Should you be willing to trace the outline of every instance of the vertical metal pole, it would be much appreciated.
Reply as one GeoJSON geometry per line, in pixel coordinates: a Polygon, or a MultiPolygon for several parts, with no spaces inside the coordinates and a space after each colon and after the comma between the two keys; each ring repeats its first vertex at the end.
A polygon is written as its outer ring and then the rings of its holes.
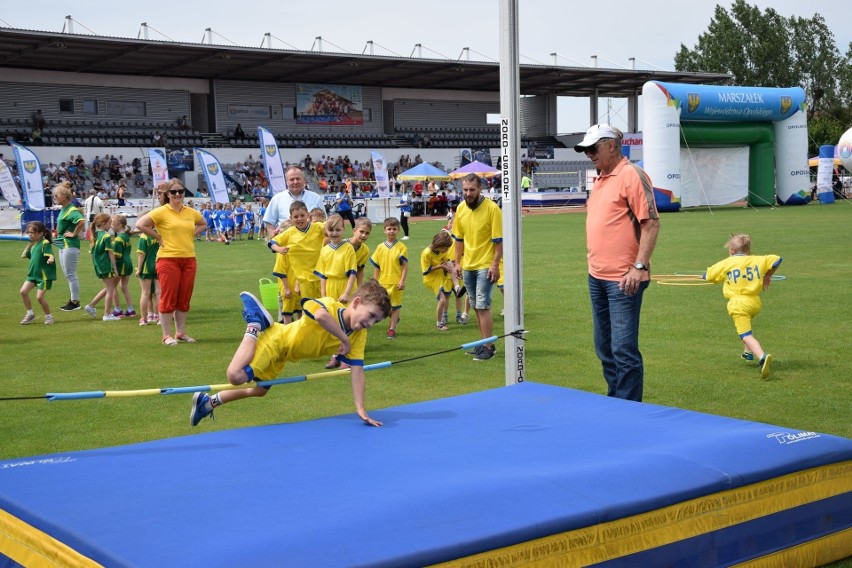
{"type": "MultiPolygon", "coordinates": [[[[503,218],[504,288],[504,333],[508,334],[522,330],[524,325],[521,226],[521,198],[519,168],[520,164],[519,63],[518,0],[500,0],[500,103],[501,111],[500,136],[503,218]]],[[[526,380],[525,347],[523,339],[509,335],[505,339],[505,372],[506,386],[526,380]]]]}

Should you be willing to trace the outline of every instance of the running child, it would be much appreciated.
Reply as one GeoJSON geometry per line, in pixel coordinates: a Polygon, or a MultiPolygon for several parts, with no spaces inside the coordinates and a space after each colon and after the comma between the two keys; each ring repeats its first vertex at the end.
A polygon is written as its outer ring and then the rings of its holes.
{"type": "Polygon", "coordinates": [[[30,240],[20,257],[29,259],[28,273],[20,291],[23,302],[27,313],[20,323],[27,326],[36,320],[33,309],[30,293],[33,288],[37,288],[36,299],[44,311],[45,317],[44,324],[49,325],[55,323],[46,296],[46,291],[50,290],[52,284],[56,279],[56,265],[52,246],[47,237],[47,229],[43,222],[33,221],[27,224],[25,233],[30,240]]]}
{"type": "Polygon", "coordinates": [[[723,296],[728,300],[727,311],[732,318],[738,334],[746,349],[740,356],[747,361],[758,360],[761,380],[765,380],[769,377],[772,360],[772,355],[764,352],[762,346],[753,335],[751,322],[763,306],[759,294],[770,286],[772,276],[782,261],[781,257],[774,255],[751,255],[751,239],[749,234],[733,234],[725,245],[729,252],[729,257],[709,267],[703,276],[705,280],[715,283],[723,282],[723,296]]]}
{"type": "MultiPolygon", "coordinates": [[[[233,385],[243,385],[253,381],[278,379],[288,362],[336,354],[340,360],[350,366],[353,397],[357,416],[369,426],[381,426],[382,422],[372,419],[365,410],[365,374],[363,368],[368,329],[391,313],[390,301],[385,290],[376,281],[367,281],[355,294],[347,307],[332,298],[303,299],[303,308],[307,316],[289,325],[274,324],[270,315],[255,296],[245,291],[239,295],[244,307],[243,317],[247,324],[244,336],[227,369],[227,379],[233,385]]],[[[193,427],[221,405],[249,397],[261,397],[266,395],[270,387],[255,386],[241,389],[224,390],[211,396],[205,393],[195,393],[192,398],[190,423],[193,427]]]]}
{"type": "Polygon", "coordinates": [[[387,217],[384,222],[385,241],[377,247],[370,259],[375,268],[374,278],[385,287],[391,300],[392,309],[387,337],[389,339],[394,339],[396,335],[396,329],[400,319],[400,313],[402,306],[402,299],[408,269],[407,246],[396,238],[400,229],[400,221],[394,217],[387,217]]]}
{"type": "Polygon", "coordinates": [[[141,291],[140,300],[140,318],[139,325],[156,324],[159,320],[159,315],[157,311],[160,295],[160,287],[156,269],[156,259],[159,248],[159,241],[143,233],[140,237],[137,245],[138,263],[135,274],[139,277],[141,291]]]}
{"type": "Polygon", "coordinates": [[[113,314],[113,299],[115,294],[117,269],[115,256],[113,250],[113,241],[108,231],[111,224],[111,215],[104,213],[98,213],[94,218],[90,237],[92,258],[96,276],[103,281],[104,286],[88,304],[84,306],[84,310],[92,317],[96,319],[97,315],[95,307],[101,299],[105,299],[105,305],[103,321],[119,321],[120,319],[113,314]]]}
{"type": "Polygon", "coordinates": [[[134,274],[131,251],[132,252],[131,238],[128,232],[128,226],[125,215],[113,215],[111,226],[114,234],[113,243],[113,250],[116,260],[117,272],[113,314],[117,317],[135,317],[136,313],[133,307],[128,284],[130,276],[134,274]],[[126,310],[122,312],[120,298],[123,293],[126,305],[126,310]]]}
{"type": "Polygon", "coordinates": [[[355,220],[355,226],[352,237],[349,240],[355,250],[357,271],[356,278],[356,289],[362,285],[364,273],[364,269],[370,257],[370,250],[366,243],[372,231],[372,223],[368,217],[360,217],[355,220]]]}

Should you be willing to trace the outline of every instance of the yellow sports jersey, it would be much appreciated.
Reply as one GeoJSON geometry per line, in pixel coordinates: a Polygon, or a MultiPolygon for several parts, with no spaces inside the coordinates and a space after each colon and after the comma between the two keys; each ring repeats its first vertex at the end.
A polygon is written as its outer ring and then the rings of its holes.
{"type": "MultiPolygon", "coordinates": [[[[357,263],[355,251],[351,244],[344,240],[338,246],[329,243],[322,248],[315,272],[319,278],[326,280],[326,295],[335,298],[339,298],[345,290],[349,277],[357,274],[357,263]]],[[[354,284],[352,291],[354,293],[354,284]]]]}
{"type": "Polygon", "coordinates": [[[322,223],[310,223],[302,230],[295,226],[291,226],[271,239],[280,246],[285,246],[289,248],[287,255],[294,275],[301,280],[318,282],[319,278],[314,273],[323,243],[325,237],[322,223]]]}
{"type": "Polygon", "coordinates": [[[356,257],[356,262],[357,270],[362,270],[366,265],[369,261],[370,255],[370,249],[366,243],[361,243],[359,247],[355,249],[356,257]]]}
{"type": "Polygon", "coordinates": [[[442,291],[447,292],[452,291],[452,280],[448,272],[441,268],[432,268],[449,260],[450,260],[450,249],[441,253],[434,253],[430,247],[426,247],[421,254],[420,261],[424,285],[436,295],[442,291]]]}
{"type": "Polygon", "coordinates": [[[766,273],[777,266],[782,262],[782,258],[776,255],[757,256],[753,255],[735,254],[721,261],[708,268],[704,276],[707,281],[718,283],[724,281],[723,292],[724,297],[729,299],[735,296],[758,296],[763,289],[763,279],[766,273]]]}
{"type": "Polygon", "coordinates": [[[402,277],[402,272],[403,264],[407,262],[407,246],[398,240],[391,244],[385,242],[379,244],[370,259],[371,263],[375,266],[380,269],[380,283],[386,288],[397,285],[402,277]]]}
{"type": "Polygon", "coordinates": [[[163,244],[158,251],[158,258],[190,258],[195,257],[194,242],[195,225],[203,220],[201,213],[191,207],[184,206],[180,212],[175,211],[169,204],[155,208],[148,215],[154,223],[157,232],[161,235],[163,244]]]}
{"type": "Polygon", "coordinates": [[[255,355],[250,365],[257,379],[278,379],[287,362],[328,356],[336,353],[340,345],[340,341],[320,325],[315,319],[318,311],[323,309],[329,312],[348,336],[351,347],[349,353],[343,356],[338,356],[338,360],[352,366],[363,366],[367,334],[366,328],[356,332],[346,329],[343,314],[345,306],[333,298],[325,297],[317,299],[306,299],[302,301],[303,317],[289,324],[285,325],[275,323],[259,335],[255,355]]]}
{"type": "Polygon", "coordinates": [[[502,212],[497,204],[487,197],[482,197],[479,203],[472,210],[464,201],[458,206],[452,230],[453,238],[464,243],[464,253],[462,257],[462,269],[467,270],[479,270],[489,268],[494,260],[496,243],[502,242],[502,212]]]}

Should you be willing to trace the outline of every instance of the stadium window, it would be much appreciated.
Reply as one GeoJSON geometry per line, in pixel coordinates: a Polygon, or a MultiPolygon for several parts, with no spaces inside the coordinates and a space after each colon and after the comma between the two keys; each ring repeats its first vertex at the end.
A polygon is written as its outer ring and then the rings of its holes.
{"type": "Polygon", "coordinates": [[[363,120],[365,123],[368,122],[372,122],[372,109],[363,109],[363,120]]]}
{"type": "Polygon", "coordinates": [[[135,117],[143,117],[147,116],[146,107],[146,103],[137,101],[107,101],[107,114],[110,116],[135,117]]]}
{"type": "Polygon", "coordinates": [[[74,113],[74,103],[73,99],[59,99],[59,111],[62,113],[74,113]]]}
{"type": "Polygon", "coordinates": [[[98,114],[98,105],[97,100],[89,99],[83,99],[83,113],[86,114],[94,114],[94,115],[98,114]]]}

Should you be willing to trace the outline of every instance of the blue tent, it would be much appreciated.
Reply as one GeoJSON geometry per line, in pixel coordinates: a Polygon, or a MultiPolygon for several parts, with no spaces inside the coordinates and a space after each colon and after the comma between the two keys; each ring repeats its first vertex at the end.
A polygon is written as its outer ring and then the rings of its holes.
{"type": "Polygon", "coordinates": [[[405,181],[445,180],[450,180],[450,176],[446,172],[428,163],[424,162],[400,174],[397,179],[405,181]]]}

